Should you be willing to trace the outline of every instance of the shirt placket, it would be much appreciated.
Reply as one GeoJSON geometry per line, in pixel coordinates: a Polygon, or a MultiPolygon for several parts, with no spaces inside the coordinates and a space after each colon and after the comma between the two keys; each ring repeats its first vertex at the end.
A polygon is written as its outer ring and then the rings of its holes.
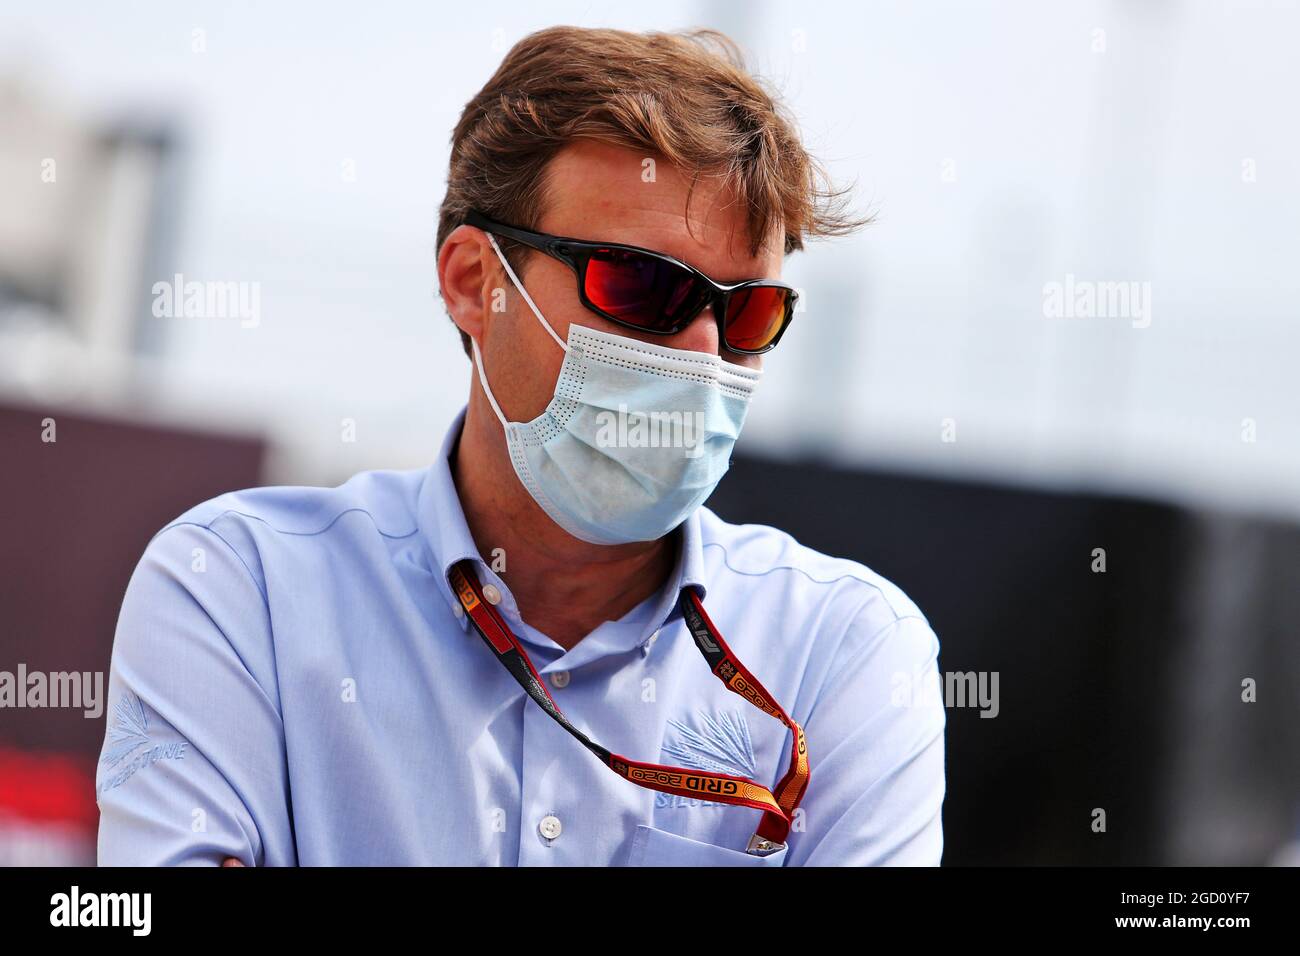
{"type": "MultiPolygon", "coordinates": [[[[590,814],[584,822],[581,811],[610,787],[609,770],[533,701],[525,698],[522,714],[520,768],[519,839],[518,864],[529,866],[559,866],[586,865],[593,862],[591,834],[582,831],[594,823],[590,814]]],[[[623,626],[613,621],[603,625],[568,652],[547,641],[521,621],[515,601],[502,580],[487,568],[479,568],[485,599],[494,605],[519,638],[551,697],[576,726],[583,727],[580,676],[581,667],[604,655],[610,633],[623,626]]],[[[659,631],[647,622],[637,625],[638,631],[645,630],[637,658],[645,656],[659,631]]]]}
{"type": "MultiPolygon", "coordinates": [[[[525,866],[567,865],[572,862],[563,850],[565,824],[572,821],[573,808],[560,807],[555,768],[557,742],[554,731],[558,730],[565,739],[558,744],[576,749],[575,760],[587,755],[534,701],[524,696],[522,712],[521,742],[518,864],[525,866]]],[[[548,663],[563,653],[559,647],[548,648],[524,637],[536,633],[521,621],[515,601],[502,580],[483,566],[480,571],[485,599],[495,606],[513,632],[520,638],[526,652],[552,694],[557,696],[558,684],[567,685],[569,674],[565,672],[546,674],[548,663]]],[[[557,702],[564,710],[564,702],[557,697],[557,702]]]]}
{"type": "MultiPolygon", "coordinates": [[[[568,865],[570,861],[566,848],[574,839],[572,828],[574,807],[560,805],[558,773],[563,773],[563,754],[556,752],[553,730],[560,728],[540,707],[528,700],[524,710],[522,740],[521,807],[519,864],[537,866],[568,865]],[[570,828],[567,841],[565,831],[566,823],[570,828]],[[557,756],[562,765],[557,767],[557,756]]],[[[573,750],[572,759],[590,759],[576,742],[569,738],[573,750]]]]}
{"type": "MultiPolygon", "coordinates": [[[[575,849],[584,844],[579,815],[581,808],[576,793],[594,794],[583,782],[594,772],[605,769],[546,712],[530,700],[524,709],[522,741],[520,864],[550,866],[583,865],[583,854],[575,849]]],[[[527,650],[547,690],[563,712],[581,726],[575,711],[582,710],[575,699],[577,688],[569,689],[575,677],[565,666],[573,651],[548,653],[529,643],[527,650]]]]}

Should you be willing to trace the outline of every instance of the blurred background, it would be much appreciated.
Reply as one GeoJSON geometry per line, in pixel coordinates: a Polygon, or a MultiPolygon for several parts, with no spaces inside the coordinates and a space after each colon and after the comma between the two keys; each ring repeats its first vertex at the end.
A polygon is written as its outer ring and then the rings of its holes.
{"type": "MultiPolygon", "coordinates": [[[[0,672],[107,671],[116,614],[129,574],[152,533],[195,502],[254,484],[337,484],[358,470],[426,466],[468,390],[469,365],[437,297],[433,242],[452,129],[462,107],[518,38],[554,23],[668,30],[707,25],[729,32],[800,119],[808,145],[878,218],[860,237],[813,245],[786,265],[807,306],[767,367],[734,468],[710,504],[727,519],[776,524],[815,548],[861,560],[902,586],[929,616],[942,642],[942,671],[999,675],[997,717],[949,707],[945,863],[1294,864],[1300,857],[1300,247],[1300,61],[1293,53],[1300,17],[1296,2],[825,2],[493,3],[447,12],[414,4],[44,3],[0,5],[0,672]],[[224,299],[186,307],[190,282],[224,299]]],[[[0,709],[0,863],[92,863],[96,820],[92,777],[105,722],[74,709],[0,709]]]]}

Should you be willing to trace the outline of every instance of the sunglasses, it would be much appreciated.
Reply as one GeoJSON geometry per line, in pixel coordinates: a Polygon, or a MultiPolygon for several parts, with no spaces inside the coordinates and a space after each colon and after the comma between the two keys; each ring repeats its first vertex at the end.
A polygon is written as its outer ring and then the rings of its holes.
{"type": "Polygon", "coordinates": [[[792,319],[798,294],[792,287],[772,280],[757,279],[731,284],[718,283],[691,266],[668,255],[630,245],[584,241],[525,230],[491,220],[477,211],[470,211],[464,223],[541,252],[570,266],[576,273],[580,301],[586,308],[621,326],[658,335],[674,335],[686,329],[706,306],[712,305],[723,343],[732,353],[761,354],[774,348],[792,319]]]}

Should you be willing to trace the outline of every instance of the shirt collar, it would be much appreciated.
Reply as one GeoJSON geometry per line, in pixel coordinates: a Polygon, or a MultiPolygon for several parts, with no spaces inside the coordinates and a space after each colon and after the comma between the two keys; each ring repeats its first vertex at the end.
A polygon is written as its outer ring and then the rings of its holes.
{"type": "MultiPolygon", "coordinates": [[[[457,447],[466,414],[463,407],[451,423],[438,454],[427,472],[419,494],[417,520],[420,531],[430,550],[439,590],[464,629],[468,629],[468,620],[448,579],[452,566],[467,558],[476,564],[481,583],[494,583],[503,593],[502,609],[517,616],[517,610],[505,584],[482,559],[468,527],[451,472],[451,457],[457,447]]],[[[610,639],[596,640],[581,656],[597,653],[631,649],[639,645],[647,651],[662,627],[679,614],[678,601],[682,588],[691,587],[705,597],[703,542],[700,516],[696,510],[679,527],[677,560],[660,593],[650,599],[653,610],[645,619],[645,628],[624,628],[619,635],[593,634],[577,644],[570,654],[574,654],[588,644],[591,636],[610,639]]]]}
{"type": "Polygon", "coordinates": [[[450,426],[437,456],[427,472],[419,494],[417,522],[422,536],[430,549],[439,590],[464,629],[469,626],[461,605],[447,578],[453,566],[466,559],[483,564],[467,524],[451,473],[451,457],[457,446],[466,414],[463,407],[450,426]]]}
{"type": "MultiPolygon", "coordinates": [[[[629,646],[617,649],[628,650],[639,645],[643,655],[648,655],[663,629],[682,616],[679,603],[681,593],[686,587],[694,588],[703,600],[707,592],[703,572],[704,565],[701,521],[697,510],[690,515],[678,529],[678,555],[674,568],[668,577],[665,586],[653,600],[655,604],[653,612],[645,619],[646,623],[629,646]]],[[[584,639],[573,650],[579,651],[588,639],[584,639]]]]}

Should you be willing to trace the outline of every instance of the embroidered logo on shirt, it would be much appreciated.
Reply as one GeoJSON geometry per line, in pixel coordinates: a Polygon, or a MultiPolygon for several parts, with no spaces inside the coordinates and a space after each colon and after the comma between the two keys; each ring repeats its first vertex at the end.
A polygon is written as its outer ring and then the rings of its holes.
{"type": "MultiPolygon", "coordinates": [[[[739,712],[728,710],[710,714],[700,710],[692,724],[669,720],[669,735],[665,740],[663,751],[676,763],[689,769],[728,774],[753,779],[757,772],[756,761],[747,723],[739,712]]],[[[657,807],[721,807],[726,805],[672,794],[658,793],[657,807]]]]}
{"type": "Polygon", "coordinates": [[[135,694],[126,691],[119,699],[114,709],[113,721],[108,731],[108,741],[100,762],[107,768],[117,767],[129,756],[133,758],[104,782],[102,792],[119,786],[136,773],[162,759],[182,759],[189,744],[185,740],[149,747],[152,740],[148,732],[148,716],[143,704],[135,694]]]}

